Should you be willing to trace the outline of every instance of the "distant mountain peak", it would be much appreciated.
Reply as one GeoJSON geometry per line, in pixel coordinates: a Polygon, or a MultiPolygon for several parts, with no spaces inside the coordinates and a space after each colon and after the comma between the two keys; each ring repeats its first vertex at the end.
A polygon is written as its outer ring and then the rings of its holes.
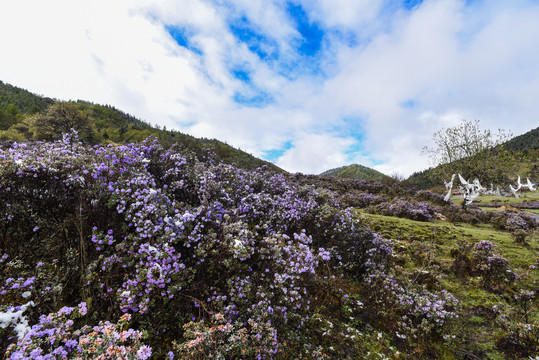
{"type": "Polygon", "coordinates": [[[360,179],[371,180],[384,180],[388,176],[380,172],[371,168],[362,165],[356,164],[351,164],[346,166],[345,166],[328,170],[320,174],[320,176],[324,176],[346,178],[360,179]]]}

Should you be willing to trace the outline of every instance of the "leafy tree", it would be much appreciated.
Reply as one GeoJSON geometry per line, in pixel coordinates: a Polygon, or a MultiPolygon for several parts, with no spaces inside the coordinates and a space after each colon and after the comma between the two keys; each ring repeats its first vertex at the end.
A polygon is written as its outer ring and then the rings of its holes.
{"type": "Polygon", "coordinates": [[[485,182],[499,183],[505,181],[507,174],[511,172],[511,167],[514,162],[514,157],[502,144],[511,138],[512,134],[500,128],[496,134],[490,130],[481,130],[479,126],[479,120],[472,121],[463,120],[459,125],[442,129],[433,134],[433,139],[435,144],[434,148],[424,147],[422,154],[427,155],[431,164],[435,167],[430,174],[438,180],[450,178],[452,173],[460,173],[466,178],[478,178],[485,182]]]}
{"type": "Polygon", "coordinates": [[[25,123],[16,123],[4,131],[0,131],[0,140],[8,140],[20,142],[20,141],[24,141],[31,137],[30,131],[28,127],[25,123]]]}
{"type": "Polygon", "coordinates": [[[60,138],[63,134],[68,132],[74,128],[79,134],[79,138],[84,141],[92,143],[95,142],[96,136],[95,128],[90,118],[79,109],[77,105],[72,103],[56,102],[48,107],[44,113],[36,114],[31,120],[31,129],[34,135],[37,140],[52,140],[60,138]]]}
{"type": "Polygon", "coordinates": [[[17,123],[22,120],[23,117],[16,105],[12,104],[7,104],[4,109],[0,109],[0,130],[6,130],[12,125],[17,123]]]}
{"type": "Polygon", "coordinates": [[[1,109],[0,110],[0,130],[4,130],[8,129],[11,125],[12,123],[12,119],[10,115],[5,112],[1,109]]]}

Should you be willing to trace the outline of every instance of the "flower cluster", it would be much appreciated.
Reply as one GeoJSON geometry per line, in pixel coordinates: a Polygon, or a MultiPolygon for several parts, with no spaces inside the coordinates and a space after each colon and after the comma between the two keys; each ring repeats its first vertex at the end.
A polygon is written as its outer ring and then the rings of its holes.
{"type": "Polygon", "coordinates": [[[415,203],[411,201],[407,201],[396,199],[392,201],[379,204],[368,208],[368,212],[389,216],[393,216],[411,219],[411,220],[424,221],[429,221],[435,219],[435,213],[440,211],[435,209],[427,202],[423,202],[415,203]]]}
{"type": "Polygon", "coordinates": [[[80,328],[75,328],[75,320],[87,314],[87,308],[85,303],[81,303],[76,307],[63,307],[56,313],[52,313],[47,316],[41,315],[39,323],[26,330],[16,343],[10,344],[5,354],[11,359],[38,359],[77,358],[107,359],[144,360],[149,358],[152,353],[151,348],[141,343],[142,337],[141,332],[126,328],[127,324],[130,319],[130,315],[124,315],[116,325],[107,321],[101,322],[96,326],[91,327],[86,325],[80,328]]]}
{"type": "Polygon", "coordinates": [[[487,240],[483,240],[476,243],[473,247],[471,261],[476,274],[482,277],[484,285],[488,287],[497,284],[514,281],[513,280],[517,277],[511,269],[510,269],[508,261],[501,255],[495,252],[497,245],[487,240]]]}
{"type": "Polygon", "coordinates": [[[258,321],[250,318],[245,325],[238,322],[231,323],[226,321],[222,314],[217,313],[213,315],[209,321],[191,322],[187,323],[183,326],[185,330],[185,341],[174,345],[175,352],[180,358],[197,359],[222,358],[253,358],[257,357],[262,359],[269,358],[278,351],[279,344],[277,338],[277,332],[272,326],[270,321],[258,321]]]}

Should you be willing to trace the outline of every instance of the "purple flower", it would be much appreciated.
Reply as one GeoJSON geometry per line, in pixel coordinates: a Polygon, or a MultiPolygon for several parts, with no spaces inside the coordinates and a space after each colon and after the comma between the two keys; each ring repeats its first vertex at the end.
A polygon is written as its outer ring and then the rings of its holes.
{"type": "Polygon", "coordinates": [[[65,342],[65,346],[69,348],[72,348],[78,345],[78,341],[71,339],[70,339],[65,342]]]}
{"type": "Polygon", "coordinates": [[[147,346],[148,345],[144,345],[140,347],[141,348],[137,351],[137,355],[139,359],[144,360],[148,359],[151,355],[152,354],[151,347],[147,346]]]}
{"type": "Polygon", "coordinates": [[[87,313],[87,311],[86,302],[83,302],[78,305],[79,307],[79,313],[82,315],[86,315],[87,313]]]}

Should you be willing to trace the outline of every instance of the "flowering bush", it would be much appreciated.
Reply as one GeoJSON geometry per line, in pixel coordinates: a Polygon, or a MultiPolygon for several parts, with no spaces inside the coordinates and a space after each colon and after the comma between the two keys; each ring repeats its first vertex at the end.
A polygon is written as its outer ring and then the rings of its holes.
{"type": "MultiPolygon", "coordinates": [[[[342,208],[338,192],[309,185],[303,177],[271,173],[264,169],[245,171],[230,165],[201,161],[179,148],[163,149],[156,140],[121,146],[82,146],[72,134],[57,142],[15,143],[0,151],[0,250],[3,255],[0,265],[0,310],[4,319],[0,346],[15,358],[19,356],[76,356],[102,358],[148,358],[151,353],[176,355],[188,358],[219,357],[280,358],[292,353],[294,357],[324,357],[325,344],[312,320],[323,306],[321,292],[345,277],[377,292],[378,286],[372,275],[391,277],[392,245],[359,222],[351,209],[342,208]],[[93,311],[91,319],[81,313],[83,302],[93,311]],[[103,319],[121,319],[114,324],[103,319]]],[[[411,335],[413,327],[420,326],[424,333],[440,333],[446,318],[451,317],[452,299],[443,294],[394,290],[386,296],[387,300],[402,302],[398,312],[408,317],[403,326],[411,335]],[[422,323],[421,316],[439,321],[422,323]]],[[[395,202],[414,218],[429,220],[434,210],[426,203],[406,205],[395,202]]],[[[346,295],[340,290],[331,302],[342,304],[346,295]]],[[[352,182],[356,188],[385,187],[361,182],[352,182]]]]}
{"type": "Polygon", "coordinates": [[[376,272],[369,276],[367,281],[370,285],[368,289],[368,301],[371,307],[369,316],[378,315],[386,322],[398,324],[395,335],[399,338],[406,339],[412,344],[420,340],[428,342],[442,335],[446,324],[457,316],[455,312],[458,302],[456,298],[445,290],[438,293],[433,293],[421,288],[417,288],[403,284],[393,277],[376,272]]]}
{"type": "Polygon", "coordinates": [[[501,212],[491,212],[491,216],[490,221],[494,226],[496,228],[502,230],[506,230],[510,232],[515,232],[519,231],[530,232],[538,227],[537,221],[531,217],[525,214],[519,212],[507,211],[501,212]]]}
{"type": "Polygon", "coordinates": [[[526,215],[516,214],[512,214],[508,218],[506,222],[506,228],[512,235],[517,243],[525,244],[528,238],[537,227],[537,222],[532,218],[526,215]]]}
{"type": "Polygon", "coordinates": [[[144,360],[149,358],[152,353],[151,348],[141,343],[142,336],[141,332],[126,328],[130,315],[124,315],[116,325],[109,322],[100,322],[98,326],[91,327],[87,325],[77,329],[74,328],[74,320],[87,314],[86,303],[81,303],[76,308],[64,307],[55,313],[40,317],[39,323],[19,334],[19,341],[8,346],[6,354],[11,359],[54,359],[58,358],[93,359],[127,359],[132,360],[137,359],[144,360]]]}
{"type": "Polygon", "coordinates": [[[475,273],[482,277],[484,285],[488,287],[513,281],[516,277],[513,271],[510,269],[508,261],[501,255],[495,253],[497,245],[487,240],[478,241],[473,247],[472,254],[472,266],[474,267],[475,273]]]}
{"type": "MultiPolygon", "coordinates": [[[[519,203],[509,203],[510,206],[519,209],[539,209],[539,202],[535,201],[536,202],[527,202],[525,199],[523,202],[519,203]]],[[[492,202],[494,203],[483,203],[480,205],[487,207],[493,207],[495,208],[500,206],[500,203],[492,202]]]]}
{"type": "Polygon", "coordinates": [[[421,190],[416,193],[416,198],[420,199],[424,201],[428,201],[436,205],[441,206],[447,205],[447,203],[444,199],[445,196],[438,193],[433,192],[425,190],[421,190]]]}
{"type": "Polygon", "coordinates": [[[497,321],[505,331],[503,335],[498,338],[497,345],[508,357],[529,358],[539,355],[539,326],[537,318],[537,297],[534,291],[521,289],[514,297],[516,308],[501,306],[497,307],[497,321]]]}
{"type": "Polygon", "coordinates": [[[385,196],[362,192],[361,193],[357,192],[348,192],[341,197],[341,201],[343,202],[345,206],[350,207],[361,208],[365,208],[372,205],[376,205],[385,202],[387,202],[387,198],[385,196]]]}
{"type": "Polygon", "coordinates": [[[416,203],[412,201],[406,201],[398,199],[392,201],[369,207],[367,211],[378,214],[406,218],[413,220],[424,221],[429,221],[435,219],[435,213],[441,211],[437,211],[426,202],[416,203]]]}
{"type": "Polygon", "coordinates": [[[270,322],[260,322],[250,319],[245,327],[239,322],[232,324],[226,321],[223,315],[215,313],[212,317],[212,323],[207,323],[203,320],[196,322],[190,322],[183,325],[185,332],[184,336],[186,341],[182,343],[174,343],[175,353],[183,359],[197,359],[245,357],[253,358],[257,356],[261,358],[269,358],[278,351],[277,331],[272,327],[270,322]]]}

